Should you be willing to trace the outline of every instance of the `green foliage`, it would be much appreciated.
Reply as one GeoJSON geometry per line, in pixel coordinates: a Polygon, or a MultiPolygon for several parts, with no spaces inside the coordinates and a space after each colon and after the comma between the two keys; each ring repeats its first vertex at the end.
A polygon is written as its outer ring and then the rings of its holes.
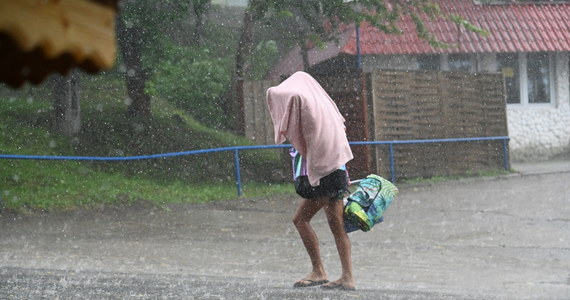
{"type": "Polygon", "coordinates": [[[279,57],[276,42],[272,40],[267,41],[263,41],[259,42],[251,56],[249,62],[251,66],[250,71],[248,74],[248,80],[261,80],[266,74],[268,70],[272,67],[279,57]]]}
{"type": "MultiPolygon", "coordinates": [[[[80,81],[82,131],[72,139],[55,134],[50,130],[53,111],[50,100],[51,86],[25,88],[15,92],[0,90],[0,153],[7,154],[86,156],[126,156],[173,152],[241,145],[252,145],[252,141],[212,128],[223,123],[218,102],[229,85],[229,67],[237,37],[237,31],[230,31],[228,22],[207,25],[203,48],[188,47],[188,41],[176,36],[173,26],[189,26],[183,20],[188,14],[191,1],[141,1],[127,0],[120,3],[125,6],[120,12],[127,26],[144,26],[145,44],[143,58],[152,80],[146,89],[154,95],[151,119],[126,119],[125,112],[129,102],[124,80],[117,75],[126,69],[120,64],[114,69],[96,76],[83,76],[80,81]]],[[[79,207],[105,205],[120,202],[135,202],[141,199],[159,204],[173,202],[197,202],[236,198],[233,152],[220,153],[127,162],[81,162],[45,160],[0,160],[0,205],[15,211],[73,209],[79,207]]],[[[245,196],[254,197],[276,193],[291,192],[291,184],[268,186],[268,182],[282,182],[284,165],[280,151],[276,150],[240,151],[242,174],[245,196]]],[[[261,57],[270,57],[271,45],[264,44],[257,52],[261,57]]]]}
{"type": "MultiPolygon", "coordinates": [[[[124,91],[124,87],[112,87],[112,83],[103,81],[86,86],[82,93],[87,99],[97,99],[97,101],[85,101],[82,107],[82,130],[78,137],[77,151],[83,155],[96,156],[126,156],[176,152],[241,145],[253,145],[248,139],[208,127],[196,120],[183,110],[175,107],[168,101],[156,96],[154,102],[152,120],[125,119],[124,114],[125,103],[123,102],[124,96],[117,95],[107,98],[103,95],[112,95],[112,91],[124,91]],[[104,92],[99,91],[101,86],[106,87],[104,92]]],[[[162,159],[135,161],[124,163],[97,163],[97,168],[111,172],[120,172],[129,176],[139,176],[166,181],[174,179],[189,183],[202,182],[223,182],[234,179],[233,154],[225,151],[211,154],[175,157],[162,159]]],[[[275,169],[275,165],[281,165],[279,154],[274,151],[265,151],[261,153],[246,151],[241,154],[244,177],[254,180],[269,180],[277,178],[272,173],[275,169]]]]}
{"type": "Polygon", "coordinates": [[[145,75],[140,78],[145,88],[144,92],[156,98],[161,98],[167,100],[175,106],[189,113],[198,121],[208,126],[216,128],[227,128],[228,119],[223,110],[222,99],[230,85],[230,78],[233,53],[226,49],[234,49],[235,38],[227,25],[222,25],[208,21],[202,33],[200,45],[195,45],[195,39],[191,38],[196,26],[192,19],[196,15],[203,15],[208,11],[209,1],[203,0],[173,0],[156,2],[144,0],[145,1],[126,1],[121,17],[126,28],[136,26],[142,29],[141,42],[143,46],[142,59],[145,75]]]}
{"type": "Polygon", "coordinates": [[[60,136],[52,134],[49,129],[51,123],[50,119],[52,111],[51,103],[39,100],[10,98],[8,101],[4,99],[0,100],[0,152],[6,153],[23,154],[33,155],[39,153],[46,155],[53,155],[57,153],[67,155],[73,153],[72,149],[66,139],[60,136]]]}
{"type": "Polygon", "coordinates": [[[163,0],[159,1],[147,0],[125,0],[121,2],[121,9],[120,14],[126,20],[128,24],[148,26],[150,28],[158,28],[174,18],[178,18],[186,14],[193,0],[163,0]]]}
{"type": "Polygon", "coordinates": [[[168,55],[161,61],[152,80],[147,83],[146,91],[151,94],[167,100],[178,108],[182,109],[192,115],[195,119],[208,126],[216,128],[223,128],[226,118],[220,105],[220,96],[225,92],[230,80],[229,59],[217,58],[211,58],[208,49],[178,46],[170,44],[167,51],[168,55]]]}
{"type": "Polygon", "coordinates": [[[163,50],[162,45],[166,40],[165,29],[169,28],[175,21],[179,20],[188,15],[190,6],[195,0],[164,0],[160,1],[146,0],[126,0],[121,2],[120,18],[127,28],[134,27],[138,27],[143,28],[141,38],[145,51],[143,58],[145,67],[152,69],[158,64],[163,56],[163,50]]]}

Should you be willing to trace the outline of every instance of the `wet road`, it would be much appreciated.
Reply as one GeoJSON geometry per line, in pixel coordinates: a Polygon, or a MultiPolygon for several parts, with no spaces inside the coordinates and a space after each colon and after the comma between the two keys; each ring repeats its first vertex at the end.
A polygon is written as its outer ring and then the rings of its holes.
{"type": "MultiPolygon", "coordinates": [[[[29,216],[0,215],[0,299],[345,299],[570,299],[570,172],[559,171],[555,173],[543,172],[536,175],[510,175],[491,178],[450,181],[427,185],[402,185],[400,194],[385,216],[386,221],[369,232],[351,233],[357,292],[322,291],[318,288],[294,290],[291,283],[309,273],[309,261],[290,219],[296,204],[295,197],[276,197],[268,199],[247,199],[198,205],[173,205],[165,209],[139,204],[130,207],[29,216]]],[[[321,240],[321,251],[331,280],[341,275],[338,257],[323,214],[318,214],[313,224],[321,240]]]]}

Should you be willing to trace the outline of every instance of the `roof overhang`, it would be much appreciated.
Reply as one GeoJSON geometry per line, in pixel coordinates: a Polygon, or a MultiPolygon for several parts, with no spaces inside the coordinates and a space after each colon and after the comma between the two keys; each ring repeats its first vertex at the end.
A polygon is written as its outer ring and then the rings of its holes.
{"type": "Polygon", "coordinates": [[[6,83],[12,87],[20,87],[26,82],[37,84],[43,81],[50,73],[57,72],[65,75],[71,68],[78,67],[87,72],[92,73],[112,67],[115,61],[116,53],[116,39],[115,22],[118,0],[0,0],[0,81],[6,83]]]}

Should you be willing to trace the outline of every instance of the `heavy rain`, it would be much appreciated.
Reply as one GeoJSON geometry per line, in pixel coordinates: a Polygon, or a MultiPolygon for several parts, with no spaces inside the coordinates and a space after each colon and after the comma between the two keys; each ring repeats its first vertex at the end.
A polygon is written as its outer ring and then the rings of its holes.
{"type": "Polygon", "coordinates": [[[0,299],[570,299],[570,21],[570,1],[490,0],[460,0],[394,1],[128,0],[0,1],[0,299]]]}

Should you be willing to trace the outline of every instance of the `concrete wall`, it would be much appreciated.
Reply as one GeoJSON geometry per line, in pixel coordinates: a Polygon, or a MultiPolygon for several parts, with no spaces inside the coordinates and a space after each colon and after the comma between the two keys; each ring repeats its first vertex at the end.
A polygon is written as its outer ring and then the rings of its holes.
{"type": "Polygon", "coordinates": [[[374,71],[379,69],[396,70],[416,70],[416,62],[414,56],[406,55],[386,55],[382,56],[362,56],[362,67],[364,73],[370,73],[374,71]]]}

